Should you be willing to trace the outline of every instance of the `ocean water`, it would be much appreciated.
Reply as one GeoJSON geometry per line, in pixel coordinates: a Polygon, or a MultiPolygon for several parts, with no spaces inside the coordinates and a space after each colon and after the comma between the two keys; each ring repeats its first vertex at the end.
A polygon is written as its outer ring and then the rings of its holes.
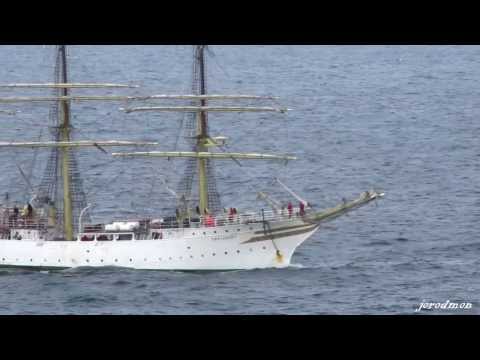
{"type": "MultiPolygon", "coordinates": [[[[480,271],[480,142],[480,46],[213,46],[208,58],[209,92],[272,94],[281,97],[280,103],[295,110],[288,114],[241,114],[210,116],[211,132],[230,137],[230,149],[296,154],[300,160],[286,164],[255,163],[241,168],[232,161],[217,168],[218,185],[225,207],[254,208],[266,206],[256,200],[255,191],[268,190],[279,199],[289,198],[271,179],[278,177],[318,208],[328,207],[372,188],[385,190],[386,198],[338,220],[320,231],[299,248],[289,269],[218,272],[182,272],[138,271],[111,268],[44,271],[0,268],[0,314],[414,314],[421,302],[472,304],[471,310],[421,310],[420,314],[480,314],[480,271]]],[[[164,160],[114,160],[95,149],[78,153],[85,190],[95,205],[91,213],[95,220],[172,212],[173,200],[158,178],[163,176],[173,187],[183,164],[164,160]]],[[[69,50],[71,80],[79,82],[115,82],[140,84],[142,89],[101,91],[107,94],[189,93],[192,53],[189,46],[71,46],[69,50]]],[[[175,145],[181,116],[177,114],[123,114],[118,103],[80,103],[73,106],[76,138],[159,140],[166,151],[175,145]]],[[[49,46],[0,46],[0,83],[53,81],[53,48],[49,46]]],[[[44,151],[0,150],[0,187],[11,199],[26,200],[26,187],[15,166],[20,165],[36,184],[40,181],[48,154],[44,151]]],[[[2,131],[0,141],[48,139],[49,109],[45,104],[1,105],[3,109],[22,111],[14,116],[0,114],[2,131]]],[[[0,96],[43,94],[32,90],[1,91],[0,96]]],[[[80,90],[76,94],[92,94],[100,91],[80,90]]]]}

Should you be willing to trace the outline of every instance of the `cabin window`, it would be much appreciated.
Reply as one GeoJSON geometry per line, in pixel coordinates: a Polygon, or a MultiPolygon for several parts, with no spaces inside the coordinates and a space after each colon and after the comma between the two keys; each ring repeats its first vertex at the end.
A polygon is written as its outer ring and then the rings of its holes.
{"type": "Polygon", "coordinates": [[[133,234],[118,234],[117,237],[117,241],[125,241],[132,240],[133,238],[133,234]]]}
{"type": "MultiPolygon", "coordinates": [[[[81,237],[81,241],[93,241],[94,239],[94,235],[84,235],[81,237]]],[[[88,253],[88,250],[87,251],[88,253]]]]}
{"type": "Polygon", "coordinates": [[[162,239],[163,237],[162,233],[160,232],[152,232],[152,239],[156,240],[158,239],[162,239]]]}
{"type": "Polygon", "coordinates": [[[111,234],[102,234],[104,235],[99,235],[96,237],[97,241],[113,241],[113,235],[111,234]]]}

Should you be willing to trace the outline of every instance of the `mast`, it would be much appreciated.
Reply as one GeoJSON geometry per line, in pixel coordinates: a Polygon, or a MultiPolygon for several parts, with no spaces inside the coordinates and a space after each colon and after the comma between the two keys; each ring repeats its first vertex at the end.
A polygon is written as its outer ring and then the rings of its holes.
{"type": "MultiPolygon", "coordinates": [[[[28,89],[32,88],[45,89],[53,89],[53,96],[0,98],[0,104],[22,102],[52,102],[50,117],[52,121],[52,141],[20,142],[0,141],[0,148],[50,148],[51,152],[40,184],[37,193],[38,206],[42,207],[48,212],[49,226],[55,227],[55,236],[59,235],[66,240],[73,240],[79,225],[77,221],[81,212],[87,205],[83,184],[74,149],[87,147],[96,148],[102,152],[108,153],[103,147],[145,146],[159,145],[155,142],[122,141],[114,140],[84,140],[74,141],[73,127],[71,123],[71,101],[120,101],[135,100],[137,97],[100,95],[86,96],[71,96],[71,89],[82,88],[135,88],[139,86],[108,83],[69,83],[67,56],[65,45],[57,45],[55,51],[54,83],[46,83],[8,84],[4,85],[0,84],[0,88],[28,89]]],[[[163,95],[158,95],[160,99],[171,96],[163,95]]]]}
{"type": "MultiPolygon", "coordinates": [[[[65,147],[60,150],[62,155],[61,170],[63,181],[63,203],[64,211],[63,215],[64,219],[64,232],[66,240],[70,241],[73,240],[73,215],[71,189],[71,175],[69,171],[70,155],[70,149],[65,147]]],[[[60,136],[60,141],[64,142],[68,142],[71,140],[70,131],[70,108],[68,100],[62,100],[60,103],[60,122],[59,126],[60,136]]],[[[60,55],[61,83],[68,83],[66,49],[66,45],[60,45],[58,50],[60,55]]],[[[69,96],[69,88],[61,88],[60,91],[61,96],[69,96]]]]}
{"type": "MultiPolygon", "coordinates": [[[[199,199],[200,214],[205,215],[208,208],[208,189],[207,166],[207,159],[203,158],[198,158],[198,159],[199,199]]],[[[197,114],[198,119],[197,146],[196,148],[197,152],[208,152],[208,149],[205,145],[208,139],[207,114],[205,111],[199,111],[197,114]]],[[[199,95],[206,95],[205,61],[205,55],[204,53],[205,45],[197,45],[197,60],[199,67],[200,87],[200,91],[199,95]]],[[[200,99],[201,107],[207,107],[207,99],[200,99]]]]}
{"type": "Polygon", "coordinates": [[[227,100],[274,100],[278,98],[271,96],[239,95],[208,95],[206,73],[206,45],[194,45],[193,50],[193,64],[192,95],[170,95],[136,96],[135,100],[146,99],[168,99],[191,100],[190,106],[150,106],[119,108],[127,113],[140,112],[187,112],[189,117],[182,119],[180,134],[175,145],[175,150],[179,148],[178,143],[181,134],[188,151],[165,151],[148,152],[114,153],[113,156],[124,157],[139,157],[174,158],[187,158],[184,175],[178,184],[178,189],[177,214],[177,219],[181,224],[183,219],[190,216],[190,209],[185,199],[194,199],[198,205],[198,215],[215,214],[222,211],[221,201],[217,190],[214,166],[216,160],[279,160],[284,161],[295,160],[296,157],[254,153],[244,153],[210,152],[210,148],[224,146],[226,138],[223,136],[211,137],[209,133],[208,112],[276,112],[284,114],[290,109],[277,107],[239,106],[228,106],[222,105],[210,106],[209,103],[227,100]],[[191,193],[195,186],[198,192],[198,197],[191,193]]]}

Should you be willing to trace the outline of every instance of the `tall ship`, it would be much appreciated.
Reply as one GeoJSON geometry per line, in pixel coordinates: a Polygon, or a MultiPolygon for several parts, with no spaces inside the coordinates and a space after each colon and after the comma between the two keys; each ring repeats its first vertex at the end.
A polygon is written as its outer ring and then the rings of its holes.
{"type": "MultiPolygon", "coordinates": [[[[282,114],[290,110],[279,106],[244,106],[241,101],[276,101],[272,96],[211,94],[207,92],[206,71],[206,45],[193,45],[193,72],[192,93],[182,95],[74,95],[75,89],[120,89],[133,87],[127,84],[73,83],[69,81],[67,49],[63,44],[55,47],[56,57],[54,83],[5,84],[0,87],[17,91],[24,89],[45,89],[53,93],[43,96],[13,96],[0,98],[0,105],[46,102],[50,107],[52,141],[32,141],[26,142],[0,141],[0,152],[12,149],[39,150],[50,151],[40,184],[32,184],[31,178],[18,166],[19,173],[30,189],[31,197],[27,203],[20,204],[7,197],[0,209],[0,266],[26,267],[56,269],[82,267],[118,267],[157,270],[228,270],[278,268],[288,267],[296,249],[326,223],[383,197],[383,193],[372,190],[361,193],[358,198],[349,201],[344,199],[337,206],[320,210],[315,209],[278,179],[277,181],[293,199],[284,204],[261,190],[257,195],[266,205],[263,209],[240,209],[223,207],[215,176],[215,167],[230,161],[245,163],[251,161],[292,161],[297,159],[291,155],[238,152],[229,152],[225,145],[228,140],[226,136],[211,136],[209,115],[217,113],[269,112],[282,114]],[[77,153],[80,148],[96,148],[128,162],[139,158],[184,159],[183,175],[178,179],[177,191],[170,190],[175,197],[175,210],[168,214],[130,219],[117,219],[104,223],[94,223],[89,215],[91,205],[84,191],[77,153]],[[183,150],[160,151],[158,142],[148,142],[88,139],[76,140],[72,135],[72,102],[89,102],[111,101],[126,102],[129,106],[118,109],[128,113],[177,112],[187,114],[181,129],[187,148],[183,150]],[[162,105],[130,106],[141,101],[157,101],[162,105]],[[122,151],[107,152],[114,147],[122,148],[135,147],[135,152],[122,151]],[[181,106],[165,104],[165,101],[183,102],[181,106]]],[[[4,108],[0,112],[6,115],[12,110],[4,108]]]]}

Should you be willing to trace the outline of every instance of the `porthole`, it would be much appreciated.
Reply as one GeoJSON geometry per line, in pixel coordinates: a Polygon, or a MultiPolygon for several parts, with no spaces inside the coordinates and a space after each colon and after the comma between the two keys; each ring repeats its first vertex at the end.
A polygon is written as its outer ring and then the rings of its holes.
{"type": "Polygon", "coordinates": [[[118,259],[115,259],[115,262],[118,262],[118,259]]]}
{"type": "Polygon", "coordinates": [[[193,236],[195,236],[195,233],[192,233],[193,236]]]}
{"type": "Polygon", "coordinates": [[[144,258],[145,263],[147,260],[147,258],[144,258]]]}
{"type": "Polygon", "coordinates": [[[238,253],[236,254],[240,254],[240,250],[235,251],[238,253]]]}
{"type": "Polygon", "coordinates": [[[218,233],[216,232],[218,231],[214,231],[214,234],[218,233]]]}
{"type": "Polygon", "coordinates": [[[30,262],[33,262],[33,259],[30,259],[30,262]]]}
{"type": "Polygon", "coordinates": [[[86,250],[87,253],[90,253],[90,250],[86,250]]]}
{"type": "Polygon", "coordinates": [[[172,260],[172,257],[169,257],[169,260],[172,260]]]}
{"type": "Polygon", "coordinates": [[[226,233],[230,232],[228,231],[230,230],[225,230],[226,233]]]}
{"type": "Polygon", "coordinates": [[[228,252],[226,250],[224,254],[227,255],[228,255],[228,252]]]}
{"type": "Polygon", "coordinates": [[[266,250],[266,247],[264,246],[261,248],[264,250],[266,250]]]}
{"type": "Polygon", "coordinates": [[[2,258],[2,261],[5,261],[5,258],[2,258]]]}
{"type": "Polygon", "coordinates": [[[204,258],[204,254],[201,254],[201,257],[204,258]]]}
{"type": "Polygon", "coordinates": [[[193,255],[190,255],[190,258],[193,259],[193,255]]]}
{"type": "Polygon", "coordinates": [[[203,235],[206,235],[206,232],[203,232],[203,235]]]}
{"type": "Polygon", "coordinates": [[[86,261],[88,264],[90,262],[88,258],[86,261]]]}
{"type": "Polygon", "coordinates": [[[47,259],[44,259],[44,262],[47,262],[47,259]]]}
{"type": "Polygon", "coordinates": [[[237,232],[240,232],[240,229],[237,229],[237,232]]]}
{"type": "Polygon", "coordinates": [[[60,261],[62,260],[58,259],[58,263],[62,262],[60,261]]]}
{"type": "Polygon", "coordinates": [[[189,250],[192,248],[189,246],[186,248],[189,250]]]}
{"type": "Polygon", "coordinates": [[[216,256],[215,252],[214,254],[213,252],[212,256],[216,256]]]}
{"type": "Polygon", "coordinates": [[[133,261],[130,257],[129,261],[132,262],[133,261]]]}
{"type": "Polygon", "coordinates": [[[103,264],[104,260],[103,259],[100,260],[103,264]]]}
{"type": "Polygon", "coordinates": [[[250,226],[249,230],[253,230],[252,226],[251,228],[250,226]]]}
{"type": "Polygon", "coordinates": [[[248,250],[251,252],[253,252],[253,249],[251,248],[248,250]]]}

